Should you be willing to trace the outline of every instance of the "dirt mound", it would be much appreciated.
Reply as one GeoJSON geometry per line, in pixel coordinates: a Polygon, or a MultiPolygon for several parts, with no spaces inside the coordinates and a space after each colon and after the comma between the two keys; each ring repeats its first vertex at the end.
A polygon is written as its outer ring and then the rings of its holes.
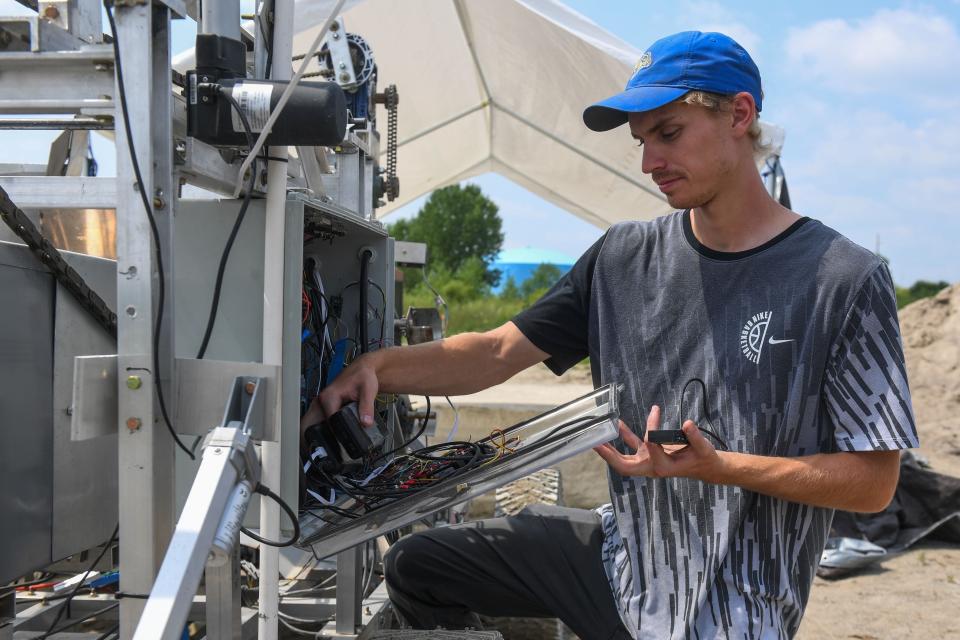
{"type": "Polygon", "coordinates": [[[920,453],[929,458],[935,470],[960,477],[960,283],[939,292],[936,296],[918,301],[900,310],[899,316],[914,410],[921,442],[920,453]]]}

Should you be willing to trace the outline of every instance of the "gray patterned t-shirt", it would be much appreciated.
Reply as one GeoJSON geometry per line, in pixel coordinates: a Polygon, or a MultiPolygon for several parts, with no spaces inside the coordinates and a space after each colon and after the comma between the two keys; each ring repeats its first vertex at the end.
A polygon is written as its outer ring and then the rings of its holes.
{"type": "MultiPolygon", "coordinates": [[[[763,246],[741,253],[718,253],[696,242],[685,211],[651,221],[616,224],[552,290],[513,321],[530,340],[551,356],[547,363],[558,374],[589,355],[595,383],[621,382],[626,386],[621,396],[621,418],[643,438],[646,416],[653,403],[662,406],[663,428],[678,428],[684,419],[711,425],[734,452],[790,457],[841,451],[893,450],[918,446],[905,370],[892,283],[886,266],[875,256],[819,222],[805,218],[763,246]],[[701,386],[689,385],[684,398],[684,416],[679,416],[680,390],[693,377],[705,381],[707,416],[703,416],[701,386]]],[[[661,479],[626,477],[610,472],[611,504],[600,509],[604,527],[603,560],[623,621],[635,638],[789,638],[797,631],[834,511],[793,503],[730,486],[713,485],[686,478],[661,479]]]]}

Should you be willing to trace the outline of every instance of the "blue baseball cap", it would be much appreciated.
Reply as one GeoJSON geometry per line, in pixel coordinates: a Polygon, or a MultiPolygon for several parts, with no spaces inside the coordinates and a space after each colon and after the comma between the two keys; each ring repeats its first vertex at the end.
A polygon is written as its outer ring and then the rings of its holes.
{"type": "Polygon", "coordinates": [[[727,35],[713,32],[685,31],[657,40],[640,58],[623,92],[587,107],[582,116],[587,127],[595,131],[607,131],[627,122],[628,114],[649,111],[665,105],[694,90],[727,95],[745,91],[753,95],[758,113],[761,108],[761,80],[758,68],[745,49],[727,35]]]}

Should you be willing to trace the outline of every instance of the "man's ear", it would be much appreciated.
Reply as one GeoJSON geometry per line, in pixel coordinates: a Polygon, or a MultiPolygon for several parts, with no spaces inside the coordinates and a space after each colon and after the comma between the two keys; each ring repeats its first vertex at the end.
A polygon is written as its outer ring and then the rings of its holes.
{"type": "Polygon", "coordinates": [[[740,92],[734,96],[732,107],[732,126],[736,137],[741,137],[746,135],[752,123],[757,116],[755,102],[753,96],[747,92],[740,92]]]}

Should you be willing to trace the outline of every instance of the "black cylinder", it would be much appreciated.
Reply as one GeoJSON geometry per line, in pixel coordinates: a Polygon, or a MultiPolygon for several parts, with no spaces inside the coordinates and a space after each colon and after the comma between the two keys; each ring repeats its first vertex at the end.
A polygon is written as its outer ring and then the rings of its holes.
{"type": "MultiPolygon", "coordinates": [[[[329,146],[339,144],[344,139],[347,123],[347,110],[345,93],[337,84],[326,82],[301,82],[296,86],[267,138],[267,144],[275,146],[329,146]]],[[[241,118],[237,116],[231,103],[216,91],[205,90],[206,84],[198,81],[196,73],[192,71],[188,77],[190,88],[188,115],[188,131],[191,136],[213,145],[247,147],[247,142],[241,118]]],[[[243,110],[251,126],[253,138],[257,138],[271,112],[275,109],[288,83],[284,81],[233,79],[220,79],[220,91],[229,92],[243,110]]]]}

